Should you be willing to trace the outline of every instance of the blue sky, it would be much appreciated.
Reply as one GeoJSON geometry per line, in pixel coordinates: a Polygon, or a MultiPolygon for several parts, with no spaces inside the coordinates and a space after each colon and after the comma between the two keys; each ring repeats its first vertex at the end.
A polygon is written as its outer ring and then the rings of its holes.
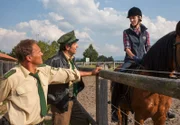
{"type": "Polygon", "coordinates": [[[38,40],[43,40],[49,42],[56,40],[63,34],[72,30],[75,30],[76,35],[79,39],[79,46],[78,51],[76,55],[78,57],[82,57],[82,54],[89,44],[93,44],[94,48],[97,50],[100,55],[111,56],[115,57],[119,56],[123,57],[124,55],[122,38],[122,34],[123,30],[129,27],[129,20],[126,18],[127,12],[130,8],[134,6],[138,7],[142,10],[143,16],[143,24],[145,24],[149,31],[152,45],[162,36],[171,31],[175,29],[175,25],[179,20],[179,15],[177,15],[180,11],[180,0],[165,1],[159,0],[144,1],[146,0],[0,0],[0,50],[7,52],[10,52],[13,47],[22,39],[30,38],[38,40]]]}

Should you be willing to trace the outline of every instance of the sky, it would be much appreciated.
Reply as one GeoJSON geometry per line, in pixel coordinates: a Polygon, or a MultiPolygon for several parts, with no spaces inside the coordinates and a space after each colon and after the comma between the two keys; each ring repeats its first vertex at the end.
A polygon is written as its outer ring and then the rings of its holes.
{"type": "Polygon", "coordinates": [[[91,43],[99,54],[99,55],[103,55],[108,57],[113,56],[114,58],[118,58],[122,59],[125,54],[123,44],[123,39],[122,34],[125,29],[129,28],[130,23],[128,18],[126,18],[128,10],[132,7],[139,7],[143,13],[142,22],[148,29],[150,35],[151,45],[152,45],[161,37],[169,32],[174,31],[176,25],[179,20],[179,15],[177,15],[180,11],[180,1],[178,0],[111,0],[0,0],[0,50],[9,53],[12,49],[21,40],[25,39],[29,39],[42,40],[48,42],[56,41],[64,34],[73,30],[75,31],[75,36],[79,39],[78,44],[78,49],[75,57],[83,58],[83,53],[91,43]]]}

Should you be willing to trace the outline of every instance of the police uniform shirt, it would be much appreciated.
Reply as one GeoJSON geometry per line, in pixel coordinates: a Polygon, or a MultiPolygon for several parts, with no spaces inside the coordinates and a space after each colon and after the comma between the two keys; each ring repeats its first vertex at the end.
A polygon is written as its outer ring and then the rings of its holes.
{"type": "MultiPolygon", "coordinates": [[[[5,115],[5,116],[12,125],[32,125],[40,123],[44,119],[40,114],[41,109],[40,108],[40,101],[38,93],[37,80],[33,77],[29,75],[30,73],[27,69],[20,65],[10,70],[12,71],[16,71],[15,72],[7,78],[3,79],[0,84],[0,102],[4,101],[5,99],[7,102],[7,107],[8,111],[5,115]]],[[[56,84],[61,83],[61,84],[69,82],[69,81],[73,81],[80,80],[80,75],[79,71],[75,69],[74,71],[69,69],[55,68],[50,67],[50,66],[45,65],[42,67],[38,67],[37,70],[39,76],[46,100],[46,104],[47,102],[47,98],[48,84],[56,84]]]]}

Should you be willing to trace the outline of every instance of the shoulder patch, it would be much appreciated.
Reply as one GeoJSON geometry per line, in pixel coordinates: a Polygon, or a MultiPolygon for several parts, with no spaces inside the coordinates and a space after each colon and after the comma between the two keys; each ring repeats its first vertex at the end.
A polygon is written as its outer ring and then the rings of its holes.
{"type": "Polygon", "coordinates": [[[6,73],[5,74],[3,77],[5,79],[6,79],[10,76],[16,72],[16,71],[17,70],[13,69],[11,70],[6,73]]]}
{"type": "Polygon", "coordinates": [[[45,64],[41,64],[37,67],[45,67],[47,65],[45,64]]]}

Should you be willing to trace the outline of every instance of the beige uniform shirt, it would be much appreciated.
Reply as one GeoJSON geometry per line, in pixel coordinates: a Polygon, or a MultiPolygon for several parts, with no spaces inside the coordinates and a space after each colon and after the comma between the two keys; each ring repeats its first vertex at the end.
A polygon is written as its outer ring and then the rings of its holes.
{"type": "MultiPolygon", "coordinates": [[[[7,78],[1,81],[0,86],[0,102],[4,101],[5,99],[7,102],[7,107],[8,111],[5,115],[5,117],[9,120],[12,125],[32,125],[40,123],[43,119],[45,119],[40,116],[40,101],[38,93],[37,80],[33,77],[28,74],[30,73],[27,69],[20,65],[12,69],[16,70],[16,72],[7,78]]],[[[80,75],[78,71],[76,70],[65,69],[57,68],[53,68],[49,66],[46,66],[42,67],[38,67],[37,69],[44,92],[47,103],[47,98],[48,84],[53,84],[62,83],[60,84],[66,83],[70,81],[73,81],[80,80],[80,75]]]]}

